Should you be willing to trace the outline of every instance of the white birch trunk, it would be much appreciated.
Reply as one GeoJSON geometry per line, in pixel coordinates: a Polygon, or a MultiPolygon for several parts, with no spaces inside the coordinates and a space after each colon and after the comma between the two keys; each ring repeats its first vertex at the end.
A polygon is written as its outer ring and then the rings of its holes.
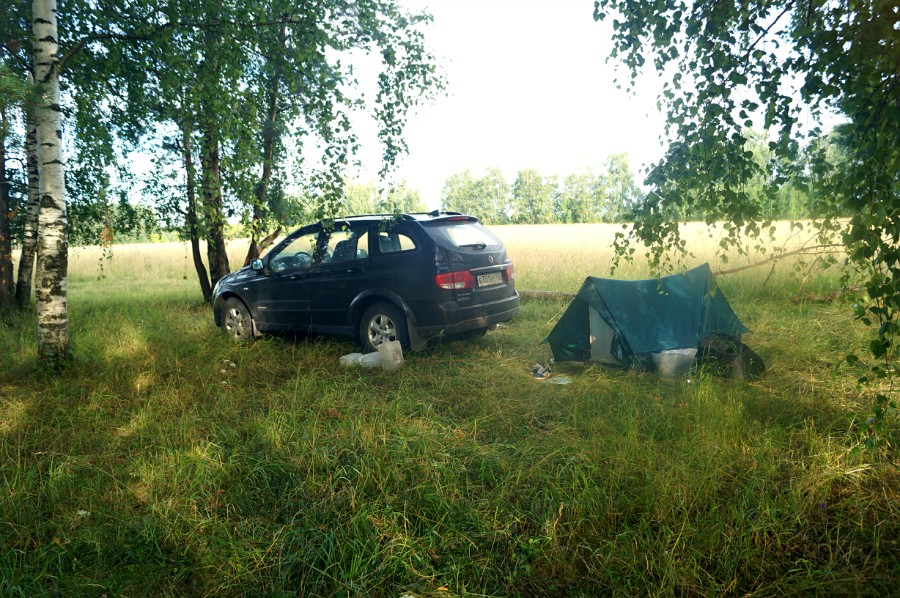
{"type": "Polygon", "coordinates": [[[56,0],[33,0],[33,32],[35,40],[35,80],[41,91],[42,100],[38,109],[38,147],[40,204],[37,273],[35,288],[38,323],[38,358],[43,363],[59,363],[68,356],[69,344],[67,313],[67,219],[64,183],[64,166],[62,160],[62,141],[60,95],[58,73],[58,44],[56,0]]]}

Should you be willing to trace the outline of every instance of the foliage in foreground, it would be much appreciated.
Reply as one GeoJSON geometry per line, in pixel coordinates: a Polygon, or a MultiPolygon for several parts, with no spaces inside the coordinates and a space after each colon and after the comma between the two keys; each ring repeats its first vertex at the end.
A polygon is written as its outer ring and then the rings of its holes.
{"type": "Polygon", "coordinates": [[[830,374],[849,344],[864,342],[846,316],[846,306],[798,304],[724,288],[754,333],[748,340],[772,368],[760,382],[747,384],[699,375],[672,383],[638,372],[556,367],[573,381],[565,386],[533,381],[527,369],[550,356],[540,341],[566,306],[560,302],[526,301],[520,318],[476,343],[446,342],[426,353],[407,355],[407,365],[398,374],[339,368],[338,357],[356,346],[335,339],[267,338],[247,346],[232,345],[213,328],[207,308],[197,306],[189,281],[164,288],[113,279],[76,282],[71,309],[77,361],[61,375],[33,375],[35,321],[26,317],[0,331],[0,595],[158,594],[397,595],[406,590],[418,595],[705,594],[845,593],[887,595],[900,572],[900,478],[893,467],[868,465],[866,453],[854,453],[858,394],[830,374]]]}
{"type": "Polygon", "coordinates": [[[823,218],[819,224],[823,245],[840,241],[847,251],[846,277],[862,274],[863,292],[854,307],[855,317],[872,329],[868,351],[874,363],[859,382],[870,383],[874,403],[871,443],[889,447],[899,439],[889,434],[900,419],[894,386],[897,337],[900,332],[900,164],[900,13],[895,0],[862,0],[858,2],[797,3],[792,0],[689,2],[685,0],[594,0],[594,19],[611,22],[613,49],[610,56],[625,66],[632,81],[647,65],[664,79],[660,102],[666,106],[669,144],[665,157],[652,168],[645,182],[651,189],[632,229],[616,243],[620,254],[627,257],[636,238],[651,245],[647,255],[660,264],[671,251],[683,248],[675,213],[700,213],[710,222],[731,222],[732,234],[722,242],[725,250],[737,247],[743,234],[763,238],[770,224],[765,205],[785,183],[799,190],[811,190],[811,212],[823,218]],[[762,122],[771,156],[767,164],[760,164],[746,148],[743,131],[762,122]],[[814,124],[823,113],[836,113],[847,120],[826,137],[814,124]],[[756,195],[753,181],[767,180],[768,194],[756,195]],[[834,226],[838,218],[847,216],[847,225],[834,226]]]}

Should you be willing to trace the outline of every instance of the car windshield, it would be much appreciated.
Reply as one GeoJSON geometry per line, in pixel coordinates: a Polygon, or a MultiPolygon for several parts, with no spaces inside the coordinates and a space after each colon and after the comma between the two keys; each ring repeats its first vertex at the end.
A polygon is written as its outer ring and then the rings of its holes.
{"type": "Polygon", "coordinates": [[[317,249],[317,244],[319,235],[318,231],[312,231],[305,234],[301,234],[290,240],[287,245],[273,250],[268,257],[269,268],[276,273],[289,269],[307,267],[322,260],[317,249]]]}
{"type": "Polygon", "coordinates": [[[455,248],[484,249],[490,247],[500,247],[503,243],[478,223],[470,222],[463,223],[453,222],[448,222],[428,227],[435,233],[436,238],[440,239],[444,244],[455,248]]]}

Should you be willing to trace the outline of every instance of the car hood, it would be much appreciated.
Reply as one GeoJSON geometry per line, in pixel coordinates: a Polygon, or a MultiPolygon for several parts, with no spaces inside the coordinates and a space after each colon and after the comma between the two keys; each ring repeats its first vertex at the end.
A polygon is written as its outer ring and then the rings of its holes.
{"type": "Polygon", "coordinates": [[[249,278],[255,275],[255,272],[247,266],[225,275],[216,283],[216,289],[220,291],[221,289],[226,288],[241,281],[249,278]]]}

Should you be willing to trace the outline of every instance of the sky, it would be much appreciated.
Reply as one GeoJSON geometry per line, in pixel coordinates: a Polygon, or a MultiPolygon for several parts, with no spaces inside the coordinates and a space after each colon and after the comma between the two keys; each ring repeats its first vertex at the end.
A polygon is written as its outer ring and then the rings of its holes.
{"type": "MultiPolygon", "coordinates": [[[[656,104],[661,85],[652,78],[639,79],[632,94],[616,87],[616,74],[623,83],[629,77],[625,70],[605,61],[611,48],[607,23],[596,23],[592,18],[593,0],[401,0],[411,10],[427,9],[435,20],[426,30],[426,39],[447,78],[447,94],[415,110],[405,129],[410,153],[402,160],[395,176],[419,191],[429,209],[439,207],[441,190],[447,178],[468,168],[479,178],[489,166],[499,166],[510,183],[520,169],[535,168],[543,175],[564,176],[587,167],[600,168],[610,154],[626,152],[635,173],[659,159],[664,151],[660,142],[665,120],[656,104]]],[[[359,156],[365,167],[356,179],[363,183],[375,179],[379,164],[379,147],[373,136],[362,134],[366,150],[359,156]]]]}

